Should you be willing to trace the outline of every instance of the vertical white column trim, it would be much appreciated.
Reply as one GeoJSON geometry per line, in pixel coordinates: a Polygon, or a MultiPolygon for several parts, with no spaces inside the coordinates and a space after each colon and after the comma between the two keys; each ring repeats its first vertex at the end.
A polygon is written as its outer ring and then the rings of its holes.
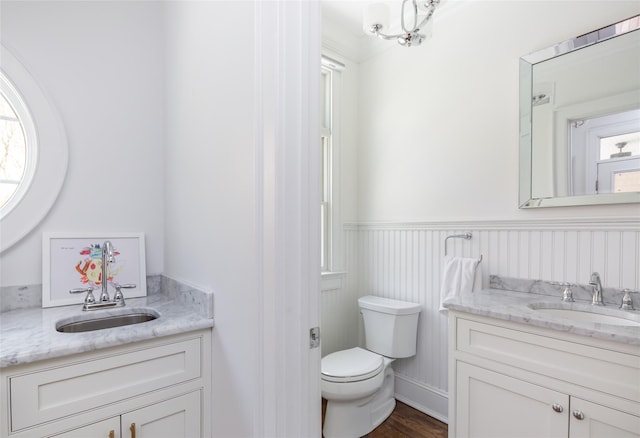
{"type": "Polygon", "coordinates": [[[321,436],[320,349],[309,349],[309,328],[320,323],[319,184],[320,160],[319,150],[320,20],[319,2],[315,0],[298,1],[276,0],[268,2],[255,2],[256,37],[255,41],[256,123],[255,155],[257,204],[256,209],[256,229],[259,251],[261,311],[260,320],[261,333],[256,333],[256,348],[259,364],[256,379],[261,391],[256,402],[254,436],[321,436]]]}
{"type": "Polygon", "coordinates": [[[263,331],[262,336],[255,336],[255,342],[256,360],[258,364],[255,377],[256,381],[255,387],[258,392],[256,396],[254,418],[254,437],[271,427],[265,424],[265,418],[269,418],[264,409],[271,409],[272,405],[264,405],[265,393],[270,391],[265,388],[265,383],[270,381],[264,377],[270,375],[272,371],[266,369],[264,343],[267,327],[271,326],[265,320],[265,306],[268,299],[264,276],[265,272],[263,252],[265,252],[264,231],[265,214],[264,209],[264,154],[265,142],[264,129],[265,121],[263,116],[265,103],[264,88],[265,74],[262,59],[267,49],[267,45],[263,39],[267,33],[263,27],[264,17],[262,2],[254,2],[254,45],[255,49],[254,56],[254,86],[255,92],[254,119],[256,136],[254,140],[254,167],[255,177],[254,186],[256,203],[255,208],[256,259],[255,265],[259,270],[256,288],[260,291],[259,295],[262,299],[258,316],[259,324],[263,331]]]}

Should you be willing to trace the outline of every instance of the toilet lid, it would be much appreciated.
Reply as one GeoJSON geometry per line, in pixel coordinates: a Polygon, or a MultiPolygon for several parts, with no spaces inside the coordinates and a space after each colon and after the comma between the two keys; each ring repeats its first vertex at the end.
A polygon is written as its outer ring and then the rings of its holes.
{"type": "Polygon", "coordinates": [[[384,367],[384,361],[381,355],[357,347],[351,349],[339,351],[328,355],[322,359],[321,366],[322,379],[335,382],[349,382],[365,380],[374,376],[381,372],[384,367]]]}

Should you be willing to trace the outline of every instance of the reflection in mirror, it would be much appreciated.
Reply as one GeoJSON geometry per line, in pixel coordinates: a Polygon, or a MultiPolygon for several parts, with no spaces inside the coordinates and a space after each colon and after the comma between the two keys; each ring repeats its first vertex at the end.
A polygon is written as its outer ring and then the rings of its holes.
{"type": "Polygon", "coordinates": [[[520,207],[535,207],[640,202],[640,15],[521,58],[520,125],[520,207]]]}
{"type": "Polygon", "coordinates": [[[583,195],[605,193],[640,192],[640,110],[631,110],[583,119],[569,120],[569,143],[573,165],[570,169],[569,188],[569,195],[583,195]]]}

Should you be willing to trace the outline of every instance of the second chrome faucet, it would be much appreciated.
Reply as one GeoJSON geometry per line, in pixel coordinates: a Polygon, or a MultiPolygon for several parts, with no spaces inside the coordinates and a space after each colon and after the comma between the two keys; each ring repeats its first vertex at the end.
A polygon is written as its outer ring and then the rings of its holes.
{"type": "Polygon", "coordinates": [[[591,273],[591,278],[589,284],[593,286],[592,297],[592,305],[604,305],[602,293],[602,286],[600,276],[598,272],[591,273]]]}

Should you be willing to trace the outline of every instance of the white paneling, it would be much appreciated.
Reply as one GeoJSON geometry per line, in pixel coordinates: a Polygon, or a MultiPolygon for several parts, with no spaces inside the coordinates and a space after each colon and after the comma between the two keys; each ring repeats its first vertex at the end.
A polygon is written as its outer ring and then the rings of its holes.
{"type": "Polygon", "coordinates": [[[415,357],[396,361],[393,366],[403,383],[397,389],[417,387],[398,394],[401,399],[425,411],[438,414],[438,418],[447,418],[441,404],[429,400],[439,400],[447,391],[447,317],[439,312],[439,294],[445,236],[470,231],[473,235],[472,240],[448,239],[447,254],[471,257],[484,256],[480,265],[484,288],[488,286],[491,273],[509,277],[588,283],[591,271],[601,272],[606,287],[639,289],[640,285],[640,222],[635,218],[615,220],[549,220],[526,222],[516,221],[510,222],[490,221],[455,223],[397,223],[348,225],[345,231],[347,276],[342,290],[323,293],[323,353],[356,345],[363,335],[357,307],[357,296],[372,294],[420,303],[422,308],[418,329],[418,351],[415,357]]]}
{"type": "Polygon", "coordinates": [[[640,251],[640,247],[639,243],[640,239],[637,233],[629,232],[623,232],[620,256],[621,262],[621,276],[620,274],[621,281],[618,287],[627,284],[632,284],[635,282],[636,285],[640,284],[640,267],[638,262],[640,251]]]}
{"type": "Polygon", "coordinates": [[[564,254],[566,262],[565,271],[565,278],[570,278],[575,279],[579,278],[578,263],[578,259],[577,254],[578,249],[579,235],[577,231],[573,230],[567,232],[565,250],[565,254],[564,254]]]}
{"type": "Polygon", "coordinates": [[[346,286],[344,289],[337,289],[321,292],[322,309],[321,334],[322,356],[358,345],[358,340],[357,295],[346,292],[349,290],[346,286]]]}

